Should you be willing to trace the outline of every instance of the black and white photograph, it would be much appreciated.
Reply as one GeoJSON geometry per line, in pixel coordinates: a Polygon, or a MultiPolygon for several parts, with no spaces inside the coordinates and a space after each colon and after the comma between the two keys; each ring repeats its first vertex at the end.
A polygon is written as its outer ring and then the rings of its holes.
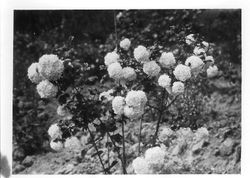
{"type": "Polygon", "coordinates": [[[78,175],[99,174],[103,175],[172,174],[241,174],[242,128],[242,8],[234,8],[154,9],[13,9],[13,71],[11,107],[12,115],[10,135],[12,139],[11,160],[1,159],[1,175],[6,178],[13,175],[78,175]]]}

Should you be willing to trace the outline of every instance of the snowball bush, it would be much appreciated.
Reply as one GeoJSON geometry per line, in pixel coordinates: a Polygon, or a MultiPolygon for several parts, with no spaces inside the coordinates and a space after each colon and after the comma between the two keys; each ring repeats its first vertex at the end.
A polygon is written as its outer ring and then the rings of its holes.
{"type": "Polygon", "coordinates": [[[204,63],[201,58],[200,58],[196,56],[191,56],[187,58],[185,62],[185,65],[190,67],[193,74],[198,75],[196,74],[200,73],[204,65],[204,63]]]}
{"type": "Polygon", "coordinates": [[[120,43],[120,47],[124,49],[124,50],[128,50],[131,44],[131,41],[127,38],[123,39],[120,43]]]}
{"type": "Polygon", "coordinates": [[[124,80],[127,81],[132,81],[136,79],[137,75],[135,71],[132,67],[126,67],[122,69],[123,77],[124,80]]]}
{"type": "Polygon", "coordinates": [[[169,53],[164,52],[161,54],[161,58],[160,56],[159,63],[163,66],[161,67],[168,68],[174,66],[176,62],[175,58],[173,54],[174,53],[168,52],[169,53]]]}
{"type": "Polygon", "coordinates": [[[138,174],[147,174],[151,173],[149,167],[148,163],[147,162],[144,158],[140,157],[137,157],[137,158],[133,160],[132,165],[133,168],[135,173],[138,174]]]}
{"type": "Polygon", "coordinates": [[[72,151],[76,151],[76,152],[81,150],[82,146],[81,147],[81,143],[80,141],[77,137],[73,136],[74,137],[67,138],[64,144],[65,144],[65,148],[70,150],[72,151]]]}
{"type": "Polygon", "coordinates": [[[107,53],[105,57],[104,58],[104,62],[106,66],[109,66],[110,64],[118,62],[119,58],[119,55],[114,51],[112,52],[107,53]]]}
{"type": "Polygon", "coordinates": [[[110,77],[114,79],[119,81],[120,80],[122,79],[123,75],[122,68],[120,64],[121,63],[115,62],[109,65],[107,71],[108,69],[108,73],[110,77]]]}
{"type": "Polygon", "coordinates": [[[141,45],[138,46],[138,47],[134,49],[134,56],[137,61],[142,63],[149,62],[149,58],[150,54],[148,50],[146,49],[147,48],[141,45]]]}
{"type": "Polygon", "coordinates": [[[191,79],[191,72],[190,68],[182,64],[178,64],[174,70],[173,73],[174,74],[176,79],[184,82],[185,81],[189,79],[190,77],[191,79]]]}
{"type": "Polygon", "coordinates": [[[52,124],[48,130],[48,133],[52,139],[53,140],[59,138],[63,137],[62,136],[62,133],[60,129],[57,124],[53,124],[53,126],[52,124]]]}
{"type": "Polygon", "coordinates": [[[141,108],[144,107],[147,102],[147,97],[145,93],[146,92],[144,92],[140,90],[137,91],[133,90],[128,92],[126,97],[125,100],[127,105],[131,107],[141,108]]]}
{"type": "Polygon", "coordinates": [[[149,166],[153,166],[162,165],[164,163],[165,151],[160,147],[154,147],[152,148],[148,148],[150,149],[146,150],[145,155],[145,160],[148,162],[149,166]]]}
{"type": "Polygon", "coordinates": [[[59,60],[58,56],[57,55],[49,54],[50,55],[46,54],[39,59],[39,63],[40,67],[37,69],[39,69],[39,73],[46,79],[52,81],[58,80],[61,76],[64,70],[64,66],[63,61],[59,60]]]}
{"type": "Polygon", "coordinates": [[[171,78],[166,74],[164,74],[160,76],[158,80],[158,83],[161,87],[166,88],[170,87],[171,85],[171,78]]]}
{"type": "Polygon", "coordinates": [[[114,98],[112,102],[112,107],[114,111],[114,113],[118,115],[122,115],[124,113],[124,109],[125,101],[124,97],[118,96],[114,97],[114,98]]]}
{"type": "Polygon", "coordinates": [[[40,75],[39,70],[40,66],[39,63],[32,63],[28,69],[28,77],[31,81],[32,82],[36,84],[37,84],[43,80],[43,77],[40,75]]]}
{"type": "Polygon", "coordinates": [[[47,80],[44,80],[40,82],[37,86],[37,91],[41,98],[50,98],[55,97],[58,91],[58,87],[53,84],[47,80]]]}
{"type": "Polygon", "coordinates": [[[62,150],[64,146],[62,142],[58,141],[56,142],[52,140],[50,143],[50,147],[54,150],[57,151],[61,151],[62,150]]]}
{"type": "Polygon", "coordinates": [[[183,93],[185,88],[183,83],[178,81],[176,82],[174,82],[172,88],[172,92],[175,94],[179,94],[183,93]]]}
{"type": "Polygon", "coordinates": [[[158,75],[161,70],[160,66],[154,61],[149,61],[151,62],[147,62],[143,64],[143,69],[144,73],[145,73],[150,77],[154,77],[158,75]]]}

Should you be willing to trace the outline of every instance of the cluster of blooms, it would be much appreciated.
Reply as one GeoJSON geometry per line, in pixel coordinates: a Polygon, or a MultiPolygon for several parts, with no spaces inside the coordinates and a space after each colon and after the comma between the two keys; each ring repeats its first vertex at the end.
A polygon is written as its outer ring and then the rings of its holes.
{"type": "Polygon", "coordinates": [[[133,160],[132,165],[133,168],[135,173],[138,174],[147,174],[154,173],[154,169],[159,168],[163,166],[165,160],[165,156],[166,154],[163,148],[156,146],[158,147],[148,148],[150,149],[146,150],[145,155],[144,157],[137,157],[137,158],[133,160]]]}
{"type": "Polygon", "coordinates": [[[58,56],[53,54],[47,55],[48,54],[44,55],[39,59],[39,63],[33,63],[28,69],[28,77],[31,81],[32,82],[38,84],[37,86],[37,90],[41,98],[48,98],[55,97],[58,91],[58,90],[57,86],[52,83],[51,82],[51,81],[55,81],[59,79],[61,76],[64,70],[64,66],[63,61],[59,60],[58,56]]]}
{"type": "Polygon", "coordinates": [[[110,95],[115,92],[113,91],[115,90],[111,89],[110,90],[103,92],[99,95],[99,100],[107,99],[108,101],[112,101],[114,97],[115,96],[110,95]]]}
{"type": "Polygon", "coordinates": [[[65,142],[59,141],[62,137],[62,132],[58,125],[57,124],[52,124],[48,130],[48,134],[50,135],[51,139],[50,146],[53,150],[57,151],[61,151],[64,147],[65,148],[69,150],[76,151],[80,151],[80,150],[82,146],[80,140],[76,137],[73,136],[69,138],[67,138],[65,142]]]}
{"type": "Polygon", "coordinates": [[[122,115],[123,114],[129,118],[134,119],[139,118],[144,112],[144,108],[147,102],[147,98],[145,92],[144,92],[140,90],[137,91],[133,90],[128,92],[126,98],[125,98],[121,96],[117,96],[113,99],[112,103],[112,107],[114,111],[114,113],[118,115],[122,115]]]}

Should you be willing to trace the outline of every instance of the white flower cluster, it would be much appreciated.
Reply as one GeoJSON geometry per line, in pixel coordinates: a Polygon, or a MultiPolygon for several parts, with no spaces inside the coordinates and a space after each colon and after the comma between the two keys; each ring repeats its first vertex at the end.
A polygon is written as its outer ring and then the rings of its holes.
{"type": "Polygon", "coordinates": [[[191,72],[195,75],[197,75],[202,69],[204,65],[204,63],[201,58],[200,58],[197,56],[191,56],[187,58],[185,62],[185,65],[190,67],[191,68],[191,72]]]}
{"type": "Polygon", "coordinates": [[[39,59],[39,65],[40,65],[39,69],[39,73],[46,79],[51,81],[55,81],[59,79],[61,76],[64,70],[64,66],[63,61],[59,60],[58,56],[56,55],[51,54],[47,55],[48,54],[44,55],[39,59]]]}
{"type": "Polygon", "coordinates": [[[205,49],[200,47],[196,46],[193,51],[194,54],[198,56],[205,54],[205,49]]]}
{"type": "Polygon", "coordinates": [[[166,74],[164,74],[160,76],[158,80],[159,87],[160,86],[164,88],[169,88],[171,85],[171,78],[166,74]]]}
{"type": "Polygon", "coordinates": [[[209,135],[209,133],[207,129],[208,128],[202,127],[198,129],[197,130],[195,133],[196,140],[208,139],[209,135]]]}
{"type": "Polygon", "coordinates": [[[131,44],[131,41],[127,38],[123,39],[120,43],[120,47],[125,50],[128,50],[131,44]]]}
{"type": "Polygon", "coordinates": [[[146,49],[147,48],[141,45],[138,46],[138,47],[134,49],[134,56],[137,61],[142,63],[149,62],[149,60],[150,52],[146,49]]]}
{"type": "Polygon", "coordinates": [[[62,133],[60,129],[57,124],[53,124],[53,126],[52,124],[48,130],[48,133],[52,139],[53,140],[59,138],[63,137],[62,136],[62,133]]]}
{"type": "Polygon", "coordinates": [[[50,147],[54,150],[57,151],[61,151],[63,149],[64,145],[61,141],[58,141],[56,142],[52,140],[50,143],[50,147]]]}
{"type": "Polygon", "coordinates": [[[81,150],[82,146],[80,141],[77,137],[73,136],[74,137],[67,138],[64,144],[65,144],[65,148],[69,150],[71,150],[76,152],[81,150]]]}
{"type": "Polygon", "coordinates": [[[115,92],[113,91],[115,90],[111,89],[110,90],[100,93],[99,98],[99,100],[102,100],[103,98],[108,100],[109,101],[113,100],[114,96],[110,95],[115,92]]]}
{"type": "Polygon", "coordinates": [[[161,67],[169,68],[174,65],[175,65],[176,61],[174,56],[172,52],[167,52],[169,53],[163,52],[161,55],[160,60],[159,58],[159,63],[163,66],[161,67]]]}
{"type": "Polygon", "coordinates": [[[39,63],[32,63],[28,69],[28,77],[31,81],[33,83],[37,84],[43,80],[43,78],[40,74],[39,71],[39,67],[40,67],[39,63]]]}
{"type": "Polygon", "coordinates": [[[215,66],[209,66],[209,68],[207,70],[207,76],[208,78],[212,78],[218,75],[219,71],[218,73],[218,67],[214,65],[215,66]]]}
{"type": "Polygon", "coordinates": [[[123,76],[122,67],[120,64],[121,63],[115,62],[109,65],[107,71],[108,69],[108,73],[110,77],[114,79],[119,81],[120,80],[121,80],[123,76]]]}
{"type": "Polygon", "coordinates": [[[158,147],[148,148],[150,149],[146,150],[145,155],[144,157],[138,157],[132,162],[132,166],[136,174],[146,174],[153,173],[155,167],[159,167],[163,166],[165,160],[165,156],[166,154],[164,150],[160,147],[156,146],[158,147]]]}
{"type": "Polygon", "coordinates": [[[125,99],[125,98],[120,96],[116,96],[113,100],[112,103],[112,107],[114,111],[114,113],[118,115],[122,115],[124,113],[125,99]]]}
{"type": "Polygon", "coordinates": [[[127,81],[132,81],[136,79],[137,75],[134,69],[130,67],[126,67],[122,69],[123,77],[124,80],[127,81]]]}
{"type": "Polygon", "coordinates": [[[128,118],[135,119],[141,116],[144,112],[144,108],[147,102],[147,98],[145,92],[138,90],[140,91],[136,91],[132,90],[133,91],[129,91],[125,99],[126,104],[124,108],[124,113],[128,118]]]}
{"type": "Polygon", "coordinates": [[[55,85],[50,82],[50,81],[54,81],[58,80],[61,76],[64,70],[64,66],[63,61],[59,60],[58,56],[57,55],[49,54],[50,55],[46,54],[39,58],[39,63],[33,63],[28,69],[28,76],[31,81],[32,82],[38,84],[37,87],[38,94],[39,94],[41,98],[48,98],[55,97],[57,93],[58,89],[55,85]]]}
{"type": "Polygon", "coordinates": [[[37,91],[41,98],[50,98],[55,97],[58,91],[58,87],[53,84],[47,80],[44,80],[40,82],[37,86],[37,91]]]}
{"type": "Polygon", "coordinates": [[[191,78],[191,72],[190,68],[182,64],[178,64],[174,70],[173,73],[174,74],[176,79],[184,82],[185,81],[190,78],[191,78]]]}
{"type": "Polygon", "coordinates": [[[143,69],[144,73],[146,73],[149,77],[153,77],[158,75],[160,73],[161,69],[159,65],[154,61],[149,61],[151,62],[147,62],[143,64],[143,69]]]}
{"type": "Polygon", "coordinates": [[[184,92],[185,87],[183,83],[179,81],[175,82],[174,81],[172,88],[173,95],[174,94],[180,94],[184,92]]]}
{"type": "Polygon", "coordinates": [[[110,64],[118,62],[119,58],[119,55],[114,51],[112,52],[107,53],[105,57],[104,58],[104,62],[106,66],[109,66],[110,64]]]}

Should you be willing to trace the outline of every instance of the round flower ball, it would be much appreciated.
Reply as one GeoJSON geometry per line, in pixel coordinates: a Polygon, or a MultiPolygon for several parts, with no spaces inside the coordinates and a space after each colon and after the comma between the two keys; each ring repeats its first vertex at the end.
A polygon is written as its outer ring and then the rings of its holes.
{"type": "Polygon", "coordinates": [[[62,60],[59,60],[58,56],[56,55],[51,54],[47,54],[40,57],[39,62],[40,67],[39,68],[39,73],[46,79],[51,81],[55,81],[59,79],[61,76],[64,70],[64,65],[62,60]]]}
{"type": "Polygon", "coordinates": [[[37,88],[37,91],[41,98],[50,98],[55,97],[58,91],[58,87],[53,84],[47,80],[44,80],[42,81],[38,84],[36,88],[37,88]]]}
{"type": "Polygon", "coordinates": [[[118,62],[119,58],[119,55],[114,51],[112,52],[107,53],[105,57],[104,58],[104,62],[106,66],[109,66],[110,64],[118,62]]]}
{"type": "Polygon", "coordinates": [[[191,78],[191,72],[190,68],[184,65],[180,64],[178,65],[177,65],[173,72],[173,75],[174,73],[176,79],[184,82],[185,81],[190,78],[191,78]]]}
{"type": "Polygon", "coordinates": [[[123,77],[123,79],[127,81],[131,81],[135,80],[137,76],[136,73],[134,69],[130,67],[126,67],[122,69],[123,77]]]}
{"type": "Polygon", "coordinates": [[[145,159],[148,163],[150,167],[153,166],[153,167],[155,166],[159,166],[163,164],[164,162],[165,155],[165,151],[160,147],[156,146],[158,147],[148,148],[150,149],[146,150],[145,155],[145,159]]]}
{"type": "Polygon", "coordinates": [[[166,88],[170,87],[171,83],[171,78],[166,74],[164,74],[160,76],[158,80],[158,83],[161,87],[166,88]]]}
{"type": "Polygon", "coordinates": [[[143,115],[144,113],[144,108],[142,107],[131,107],[127,105],[124,107],[124,115],[129,118],[132,119],[137,119],[143,115]]]}
{"type": "Polygon", "coordinates": [[[160,56],[159,62],[162,66],[162,67],[166,68],[170,68],[171,66],[175,65],[176,61],[174,56],[172,52],[167,52],[169,53],[164,52],[161,54],[161,58],[160,56]]]}
{"type": "Polygon", "coordinates": [[[138,47],[134,49],[134,56],[137,61],[143,63],[148,62],[149,60],[150,53],[149,52],[146,48],[147,47],[145,47],[141,45],[138,46],[138,47]]]}
{"type": "Polygon", "coordinates": [[[107,71],[108,69],[108,73],[110,77],[111,78],[112,78],[116,80],[118,80],[122,79],[122,73],[123,75],[122,70],[122,68],[120,64],[121,63],[116,62],[114,63],[113,63],[109,65],[107,71]]]}
{"type": "Polygon", "coordinates": [[[151,61],[143,64],[143,69],[144,73],[146,73],[149,77],[153,77],[158,75],[160,73],[161,69],[159,65],[154,61],[151,61]]]}
{"type": "Polygon", "coordinates": [[[207,76],[208,78],[212,78],[218,75],[218,67],[214,65],[215,66],[209,66],[209,68],[207,70],[207,76]]]}
{"type": "Polygon", "coordinates": [[[82,146],[80,141],[77,137],[73,136],[74,137],[67,138],[64,145],[65,145],[65,149],[66,147],[67,149],[72,151],[76,151],[76,152],[81,150],[82,146]]]}
{"type": "Polygon", "coordinates": [[[145,93],[146,92],[140,91],[142,90],[134,91],[136,90],[132,90],[128,92],[126,97],[125,100],[127,105],[131,107],[136,107],[140,108],[144,107],[147,101],[147,97],[145,93]]]}
{"type": "Polygon", "coordinates": [[[113,99],[112,103],[112,107],[114,111],[114,113],[118,115],[122,115],[124,113],[124,109],[125,101],[124,97],[118,96],[117,96],[113,99]]]}
{"type": "Polygon", "coordinates": [[[120,43],[120,47],[125,50],[128,50],[131,44],[131,41],[127,38],[123,39],[120,43]]]}
{"type": "Polygon", "coordinates": [[[53,124],[53,126],[52,124],[48,130],[48,132],[49,136],[53,139],[52,140],[59,138],[63,137],[62,136],[62,133],[58,125],[57,124],[53,124]]]}
{"type": "Polygon", "coordinates": [[[159,134],[159,139],[162,143],[163,142],[169,139],[169,137],[170,137],[175,133],[169,128],[163,128],[159,134]]]}
{"type": "Polygon", "coordinates": [[[40,75],[39,70],[40,66],[39,63],[32,63],[28,69],[28,74],[27,74],[29,79],[30,79],[32,83],[36,83],[37,84],[43,80],[43,77],[40,75]]]}
{"type": "Polygon", "coordinates": [[[63,148],[63,143],[60,141],[55,142],[55,141],[52,140],[50,143],[50,147],[54,150],[57,151],[61,151],[63,148]]]}
{"type": "Polygon", "coordinates": [[[178,81],[176,82],[174,82],[172,88],[172,93],[175,94],[179,94],[183,93],[185,88],[183,83],[178,81]]]}
{"type": "Polygon", "coordinates": [[[193,74],[195,74],[195,75],[199,73],[202,69],[204,65],[204,63],[201,58],[200,58],[197,56],[191,56],[187,58],[185,62],[185,65],[190,67],[193,74]]]}
{"type": "Polygon", "coordinates": [[[137,158],[133,160],[132,165],[133,169],[136,174],[146,174],[150,173],[150,171],[149,166],[147,162],[144,158],[140,157],[137,157],[137,158]]]}

